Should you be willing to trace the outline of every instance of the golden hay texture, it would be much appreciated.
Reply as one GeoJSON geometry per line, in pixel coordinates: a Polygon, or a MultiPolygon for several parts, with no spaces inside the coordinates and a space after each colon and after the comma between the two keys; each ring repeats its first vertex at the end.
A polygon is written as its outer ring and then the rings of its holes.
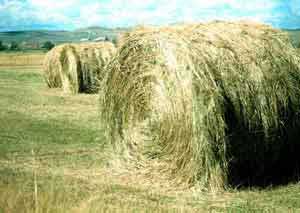
{"type": "Polygon", "coordinates": [[[130,32],[122,32],[124,33],[120,33],[117,37],[116,44],[117,48],[121,47],[130,36],[130,32]]]}
{"type": "Polygon", "coordinates": [[[47,84],[49,88],[53,88],[62,87],[61,77],[60,73],[61,73],[62,66],[60,62],[60,56],[62,51],[65,47],[67,45],[60,45],[55,47],[45,55],[43,66],[45,79],[47,84]]]}
{"type": "Polygon", "coordinates": [[[110,161],[120,167],[135,170],[158,171],[160,176],[165,173],[167,177],[185,184],[198,186],[202,189],[215,190],[223,189],[232,184],[263,184],[269,181],[269,177],[290,173],[294,175],[294,168],[300,165],[298,155],[299,145],[300,75],[300,60],[284,33],[265,25],[243,22],[210,22],[212,23],[159,28],[148,28],[134,30],[118,50],[116,56],[108,66],[101,97],[101,122],[105,130],[109,148],[113,154],[110,161]]]}
{"type": "Polygon", "coordinates": [[[46,56],[44,62],[44,70],[46,82],[50,88],[61,87],[65,93],[73,93],[73,94],[81,92],[90,93],[94,93],[98,91],[99,87],[99,83],[102,78],[105,67],[114,54],[116,50],[113,44],[108,42],[98,42],[96,43],[66,44],[60,45],[51,50],[46,56]]]}
{"type": "Polygon", "coordinates": [[[149,29],[149,26],[142,25],[138,25],[134,27],[130,30],[119,33],[119,35],[117,37],[116,44],[117,48],[121,47],[125,42],[126,44],[127,39],[129,39],[132,33],[136,32],[137,31],[141,31],[149,29]]]}

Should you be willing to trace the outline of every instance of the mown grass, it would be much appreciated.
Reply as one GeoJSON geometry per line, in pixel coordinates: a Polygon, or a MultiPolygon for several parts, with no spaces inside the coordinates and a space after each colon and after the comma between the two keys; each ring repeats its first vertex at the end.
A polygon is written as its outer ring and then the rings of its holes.
{"type": "Polygon", "coordinates": [[[39,51],[18,52],[11,51],[13,52],[0,52],[0,67],[19,66],[40,66],[43,64],[43,60],[45,55],[45,52],[39,51]]]}
{"type": "Polygon", "coordinates": [[[170,190],[166,191],[143,186],[136,184],[129,184],[103,169],[103,159],[102,146],[104,138],[99,126],[97,105],[98,101],[97,95],[85,95],[67,96],[62,94],[60,90],[46,88],[40,70],[7,68],[0,70],[0,213],[13,212],[300,212],[300,184],[295,183],[290,185],[264,189],[251,189],[233,190],[217,194],[204,193],[191,190],[183,191],[170,190]]]}

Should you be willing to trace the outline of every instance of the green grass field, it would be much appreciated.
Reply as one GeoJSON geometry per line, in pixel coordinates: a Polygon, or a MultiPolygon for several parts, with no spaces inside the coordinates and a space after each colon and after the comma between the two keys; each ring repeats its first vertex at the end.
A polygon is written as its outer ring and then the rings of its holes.
{"type": "Polygon", "coordinates": [[[149,186],[138,185],[138,180],[127,181],[125,177],[110,173],[107,169],[103,169],[103,158],[102,147],[104,138],[99,123],[97,106],[98,102],[98,95],[85,95],[67,96],[62,94],[60,90],[46,88],[39,68],[27,68],[19,69],[13,68],[0,68],[0,213],[13,212],[300,212],[300,184],[295,183],[285,186],[281,186],[265,189],[252,189],[232,190],[217,194],[213,194],[197,192],[192,189],[183,191],[165,190],[149,186]]]}

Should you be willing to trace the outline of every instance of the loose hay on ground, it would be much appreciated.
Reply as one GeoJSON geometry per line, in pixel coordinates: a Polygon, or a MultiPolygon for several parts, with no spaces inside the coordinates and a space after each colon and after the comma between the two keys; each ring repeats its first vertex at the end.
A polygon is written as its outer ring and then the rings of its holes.
{"type": "Polygon", "coordinates": [[[271,180],[277,175],[293,175],[300,162],[297,152],[300,149],[298,139],[300,100],[300,59],[295,53],[285,34],[266,25],[242,22],[233,23],[223,22],[210,22],[212,23],[159,28],[147,28],[134,30],[118,50],[115,59],[109,64],[101,99],[101,119],[112,155],[110,163],[132,171],[140,170],[158,171],[158,175],[167,174],[168,177],[189,185],[196,185],[203,189],[218,190],[232,184],[252,184],[258,182],[263,184],[271,180]]]}
{"type": "Polygon", "coordinates": [[[94,93],[98,91],[100,85],[99,84],[102,78],[106,65],[115,53],[115,48],[113,44],[109,42],[99,42],[95,43],[67,44],[59,45],[49,52],[46,56],[44,63],[44,70],[46,82],[50,88],[61,87],[65,93],[77,93],[81,92],[90,93],[94,93]]]}

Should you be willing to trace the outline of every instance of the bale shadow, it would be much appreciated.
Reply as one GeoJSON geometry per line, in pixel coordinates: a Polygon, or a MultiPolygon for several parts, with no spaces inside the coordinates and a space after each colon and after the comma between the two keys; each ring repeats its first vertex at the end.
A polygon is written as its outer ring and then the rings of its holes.
{"type": "Polygon", "coordinates": [[[300,121],[298,112],[292,109],[283,110],[279,117],[279,126],[267,135],[262,131],[263,128],[258,126],[250,131],[247,124],[236,117],[229,103],[229,106],[225,113],[225,117],[227,125],[227,135],[229,136],[226,144],[227,150],[227,155],[226,157],[229,163],[228,168],[228,179],[230,186],[235,188],[246,187],[265,187],[277,185],[285,185],[289,183],[299,181],[300,179],[300,121]]]}

